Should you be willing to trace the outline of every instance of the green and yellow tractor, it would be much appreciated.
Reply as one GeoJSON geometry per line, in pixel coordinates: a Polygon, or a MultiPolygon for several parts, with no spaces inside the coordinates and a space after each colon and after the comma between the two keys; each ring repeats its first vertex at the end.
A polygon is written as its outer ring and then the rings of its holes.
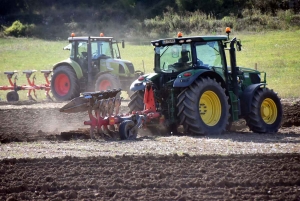
{"type": "MultiPolygon", "coordinates": [[[[81,92],[90,91],[98,91],[122,87],[127,90],[134,79],[135,80],[141,72],[135,70],[133,65],[130,61],[122,60],[121,57],[118,45],[119,42],[112,37],[104,37],[102,32],[99,37],[89,36],[76,37],[73,33],[68,39],[69,45],[63,48],[66,50],[70,50],[70,57],[54,65],[53,70],[53,74],[51,80],[51,91],[55,99],[61,101],[70,100],[79,96],[81,92]]],[[[124,41],[122,41],[122,46],[124,49],[124,41]]],[[[130,94],[129,90],[126,91],[130,94]]]]}
{"type": "Polygon", "coordinates": [[[235,38],[229,39],[230,28],[226,28],[227,35],[225,35],[182,37],[182,33],[179,32],[177,38],[159,39],[151,42],[154,47],[154,73],[142,75],[135,81],[131,84],[130,89],[134,91],[129,104],[130,112],[150,110],[146,103],[153,99],[154,104],[152,109],[158,113],[158,118],[154,118],[147,123],[147,127],[152,128],[162,123],[171,132],[177,132],[177,128],[182,125],[186,133],[197,134],[220,134],[229,129],[232,123],[241,119],[245,119],[248,126],[251,131],[259,133],[273,133],[277,132],[281,124],[282,116],[282,107],[280,99],[274,91],[267,88],[266,73],[260,72],[256,70],[237,66],[236,61],[236,51],[240,51],[242,46],[241,41],[235,38]],[[149,91],[153,91],[153,98],[151,98],[149,91]]]}

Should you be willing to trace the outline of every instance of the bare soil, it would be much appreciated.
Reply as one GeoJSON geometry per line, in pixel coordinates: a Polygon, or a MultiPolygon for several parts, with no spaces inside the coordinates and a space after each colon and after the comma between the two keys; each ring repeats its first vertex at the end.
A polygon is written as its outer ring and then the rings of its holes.
{"type": "MultiPolygon", "coordinates": [[[[164,133],[154,136],[142,131],[135,141],[121,141],[116,138],[102,138],[98,135],[98,140],[90,140],[87,127],[83,125],[83,121],[88,119],[87,113],[67,114],[57,111],[66,103],[56,103],[23,101],[12,103],[0,102],[0,200],[300,200],[300,99],[282,99],[284,114],[281,128],[277,134],[259,134],[250,132],[243,121],[235,122],[235,130],[220,136],[174,136],[164,133]]],[[[124,102],[123,113],[127,110],[124,102]]]]}

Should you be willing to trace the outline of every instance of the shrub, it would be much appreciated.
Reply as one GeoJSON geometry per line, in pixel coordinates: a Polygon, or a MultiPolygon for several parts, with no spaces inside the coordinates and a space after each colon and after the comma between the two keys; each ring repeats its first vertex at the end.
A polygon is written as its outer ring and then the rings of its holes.
{"type": "Polygon", "coordinates": [[[24,25],[18,20],[14,22],[13,23],[10,27],[3,27],[4,29],[4,34],[8,36],[12,36],[17,37],[31,35],[31,34],[35,27],[33,24],[29,25],[24,25]]]}

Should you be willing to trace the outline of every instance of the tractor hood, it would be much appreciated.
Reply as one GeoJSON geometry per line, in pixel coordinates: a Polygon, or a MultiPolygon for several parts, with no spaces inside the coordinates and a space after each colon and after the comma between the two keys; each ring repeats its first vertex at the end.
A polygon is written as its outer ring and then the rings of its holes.
{"type": "Polygon", "coordinates": [[[127,60],[108,58],[103,58],[103,60],[100,56],[100,72],[109,71],[113,71],[114,74],[119,74],[123,76],[129,76],[129,77],[133,76],[135,72],[133,64],[129,61],[127,60]]]}
{"type": "Polygon", "coordinates": [[[130,89],[132,91],[144,90],[147,82],[152,81],[152,79],[160,75],[157,73],[152,73],[148,74],[142,75],[131,84],[130,89]]]}

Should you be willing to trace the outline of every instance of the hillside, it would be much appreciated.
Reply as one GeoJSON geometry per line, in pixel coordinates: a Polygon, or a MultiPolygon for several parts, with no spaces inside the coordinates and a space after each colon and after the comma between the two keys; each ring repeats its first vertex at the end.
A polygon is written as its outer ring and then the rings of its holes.
{"type": "Polygon", "coordinates": [[[34,37],[43,39],[58,40],[65,39],[72,31],[79,35],[98,35],[100,32],[120,38],[125,38],[135,41],[142,38],[155,38],[160,37],[173,36],[180,30],[188,34],[210,33],[217,34],[223,31],[224,27],[228,26],[237,31],[260,32],[266,30],[277,30],[298,29],[300,25],[299,6],[298,1],[281,1],[275,4],[273,0],[260,1],[258,0],[227,0],[217,1],[213,0],[205,1],[188,0],[190,1],[178,0],[174,1],[168,0],[148,0],[144,1],[138,0],[106,0],[98,1],[94,0],[78,1],[63,0],[59,1],[55,0],[51,1],[17,0],[2,0],[0,8],[0,26],[1,24],[0,36],[9,35],[19,37],[19,36],[34,37]],[[9,27],[18,20],[21,24],[9,27]]]}

